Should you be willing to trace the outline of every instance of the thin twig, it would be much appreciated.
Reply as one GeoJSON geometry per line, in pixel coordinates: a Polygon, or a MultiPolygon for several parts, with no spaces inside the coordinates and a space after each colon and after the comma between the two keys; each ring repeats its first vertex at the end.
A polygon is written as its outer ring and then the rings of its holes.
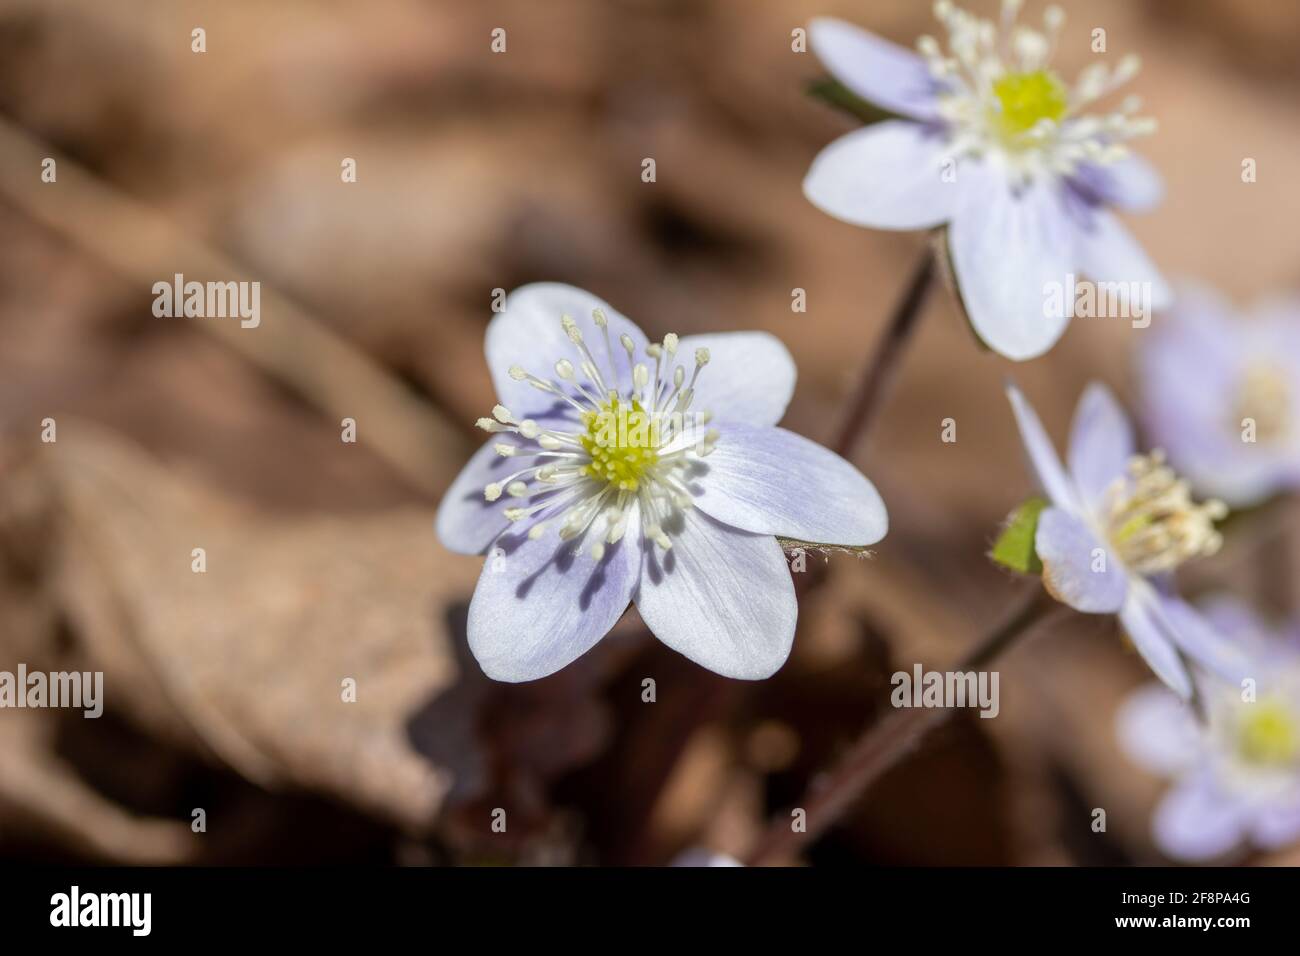
{"type": "MultiPolygon", "coordinates": [[[[802,846],[813,841],[846,812],[861,796],[865,790],[910,751],[916,748],[929,731],[946,722],[953,714],[953,708],[908,708],[895,711],[866,730],[839,765],[828,777],[814,782],[801,805],[805,812],[803,830],[795,831],[790,814],[776,817],[747,860],[749,865],[767,865],[787,860],[802,846]]],[[[1051,609],[1059,606],[1035,583],[1033,590],[1013,614],[984,638],[953,667],[954,672],[978,669],[992,661],[1024,635],[1051,609]]]]}
{"type": "MultiPolygon", "coordinates": [[[[878,415],[882,398],[903,350],[915,327],[935,274],[935,253],[928,243],[900,299],[849,403],[837,438],[831,447],[842,456],[847,456],[858,439],[865,434],[878,415]]],[[[680,725],[665,727],[666,752],[662,754],[658,788],[646,805],[652,809],[670,779],[681,753],[708,710],[702,706],[680,712],[680,725]]],[[[796,588],[801,600],[825,580],[825,573],[811,573],[797,577],[796,588]]],[[[790,545],[814,551],[849,550],[828,548],[810,543],[790,541],[790,545]]],[[[704,686],[712,676],[701,673],[693,680],[696,685],[704,686]]],[[[649,842],[648,835],[641,834],[641,845],[649,842]]]]}
{"type": "Polygon", "coordinates": [[[899,363],[900,357],[916,326],[935,274],[935,253],[931,244],[927,243],[904,292],[896,305],[883,336],[876,346],[870,362],[849,402],[836,439],[830,447],[841,456],[847,457],[856,443],[870,428],[880,413],[883,397],[899,363]]]}

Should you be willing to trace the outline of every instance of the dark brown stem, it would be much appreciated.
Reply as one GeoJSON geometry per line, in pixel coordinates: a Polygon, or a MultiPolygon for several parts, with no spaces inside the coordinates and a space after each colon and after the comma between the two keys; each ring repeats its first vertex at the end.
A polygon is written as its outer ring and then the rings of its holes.
{"type": "Polygon", "coordinates": [[[899,359],[917,324],[927,293],[932,285],[935,273],[935,254],[932,246],[928,242],[897,305],[848,406],[832,448],[838,454],[847,458],[860,437],[866,433],[878,415],[888,385],[899,363],[899,359]]]}
{"type": "MultiPolygon", "coordinates": [[[[915,749],[929,731],[943,724],[952,716],[953,708],[908,708],[896,710],[867,729],[835,770],[827,777],[813,782],[801,805],[805,811],[804,830],[795,831],[790,814],[776,817],[749,857],[748,866],[769,865],[789,860],[801,846],[812,842],[847,811],[873,783],[910,751],[915,749]]],[[[978,669],[996,658],[1022,636],[1051,609],[1059,606],[1035,583],[1032,592],[1005,621],[985,637],[953,667],[954,672],[978,669]]]]}

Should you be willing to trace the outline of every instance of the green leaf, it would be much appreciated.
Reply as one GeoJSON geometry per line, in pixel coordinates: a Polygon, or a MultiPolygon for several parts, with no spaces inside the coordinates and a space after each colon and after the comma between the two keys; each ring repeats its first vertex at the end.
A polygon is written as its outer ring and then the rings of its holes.
{"type": "Polygon", "coordinates": [[[811,82],[806,90],[808,94],[845,113],[865,124],[870,124],[889,118],[892,114],[877,107],[858,96],[838,81],[828,77],[811,82]]]}
{"type": "Polygon", "coordinates": [[[1009,517],[990,554],[991,559],[997,564],[1022,574],[1041,574],[1042,566],[1035,549],[1035,536],[1040,514],[1050,504],[1046,500],[1034,497],[1021,504],[1009,517]]]}

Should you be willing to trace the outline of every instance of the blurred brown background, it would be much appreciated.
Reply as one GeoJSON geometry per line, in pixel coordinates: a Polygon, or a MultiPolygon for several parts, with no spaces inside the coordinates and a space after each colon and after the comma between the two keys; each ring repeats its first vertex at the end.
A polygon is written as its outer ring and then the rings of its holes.
{"type": "MultiPolygon", "coordinates": [[[[786,425],[823,441],[922,245],[921,235],[866,232],[831,220],[803,200],[799,184],[813,155],[852,123],[803,92],[820,65],[790,51],[790,31],[818,13],[838,14],[905,44],[935,27],[925,2],[308,1],[1,0],[0,30],[0,669],[104,669],[107,713],[0,710],[0,859],[141,862],[660,863],[697,844],[736,854],[887,706],[889,673],[918,661],[941,668],[1002,614],[1021,588],[982,557],[1000,521],[1031,489],[1000,385],[1014,374],[1059,440],[1081,385],[1098,376],[1131,396],[1130,355],[1138,334],[1120,320],[1077,321],[1048,358],[1017,367],[978,350],[943,290],[933,296],[879,426],[856,457],[891,507],[891,532],[871,560],[831,559],[828,584],[804,603],[793,658],[772,681],[745,686],[706,674],[641,634],[634,611],[598,650],[550,680],[513,688],[484,680],[464,646],[463,614],[480,562],[443,552],[431,531],[438,496],[476,444],[471,424],[493,401],[480,347],[492,290],[548,278],[592,289],[655,334],[762,327],[783,338],[799,362],[800,382],[786,425]],[[152,316],[152,282],[184,277],[262,281],[262,326],[152,316]],[[359,443],[340,442],[341,418],[357,419],[359,443]],[[958,443],[940,443],[940,421],[958,419],[958,443]],[[58,183],[39,180],[45,156],[58,158],[58,183]],[[488,52],[494,27],[507,29],[507,53],[488,52]],[[807,289],[808,314],[790,312],[793,288],[807,289]],[[641,703],[642,678],[657,679],[658,703],[641,703]],[[508,810],[507,834],[490,832],[494,807],[508,810]],[[340,182],[342,158],[357,160],[358,182],[340,182]],[[207,550],[208,573],[190,572],[194,547],[207,550]],[[57,443],[39,442],[44,418],[57,419],[57,443]],[[642,158],[657,160],[657,183],[640,181],[642,158]],[[195,26],[206,29],[207,53],[190,52],[195,26]],[[357,703],[339,700],[345,677],[357,680],[357,703]],[[206,810],[207,832],[191,832],[192,809],[206,810]]],[[[1112,742],[1113,706],[1146,673],[1107,620],[1067,617],[1003,661],[1000,718],[959,717],[884,780],[807,857],[813,863],[1108,863],[1156,861],[1146,824],[1160,785],[1129,767],[1112,742]],[[1091,807],[1108,809],[1108,833],[1091,833],[1091,807]]],[[[1072,2],[1058,67],[1069,78],[1088,60],[1087,32],[1104,25],[1112,52],[1140,52],[1146,66],[1134,86],[1162,127],[1142,149],[1167,177],[1168,201],[1130,225],[1171,276],[1198,275],[1242,299],[1295,286],[1298,277],[1300,8],[1289,2],[1072,2]],[[1258,183],[1239,180],[1245,156],[1258,160],[1258,183]]],[[[1256,574],[1265,546],[1249,523],[1199,575],[1285,611],[1291,583],[1256,574]]]]}

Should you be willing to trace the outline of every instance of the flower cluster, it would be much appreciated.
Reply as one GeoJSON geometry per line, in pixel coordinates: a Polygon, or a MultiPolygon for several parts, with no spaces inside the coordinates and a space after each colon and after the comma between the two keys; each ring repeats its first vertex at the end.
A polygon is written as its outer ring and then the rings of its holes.
{"type": "MultiPolygon", "coordinates": [[[[1272,634],[1231,601],[1199,609],[1178,595],[1176,576],[1182,565],[1217,553],[1229,507],[1252,506],[1300,482],[1300,303],[1269,304],[1243,322],[1208,289],[1185,285],[1173,293],[1115,213],[1151,209],[1162,197],[1161,179],[1130,148],[1156,126],[1132,95],[1107,110],[1100,105],[1138,73],[1138,59],[1098,60],[1069,85],[1052,66],[1064,19],[1058,7],[1047,7],[1040,28],[1021,22],[1021,0],[1002,0],[1000,18],[986,21],[942,0],[933,7],[945,38],[921,37],[914,53],[837,19],[815,19],[808,31],[814,51],[843,87],[893,116],[841,137],[816,156],[802,187],[812,204],[847,223],[887,230],[940,229],[962,308],[980,339],[1007,359],[1040,357],[1060,338],[1073,314],[1075,274],[1107,286],[1126,315],[1135,295],[1165,313],[1138,354],[1142,419],[1156,449],[1141,452],[1134,426],[1107,387],[1093,383],[1079,400],[1063,462],[1031,405],[1014,385],[1007,393],[1042,498],[1025,503],[993,551],[996,561],[1038,575],[1050,596],[1082,613],[1113,615],[1163,686],[1136,694],[1120,714],[1120,738],[1137,761],[1176,780],[1155,816],[1155,839],[1174,858],[1211,859],[1246,843],[1269,848],[1300,835],[1300,647],[1272,634]]],[[[764,679],[783,664],[792,646],[798,607],[781,540],[862,549],[886,535],[887,511],[871,482],[843,457],[777,426],[793,394],[796,368],[776,338],[756,331],[649,339],[637,325],[591,294],[569,286],[540,283],[517,289],[487,327],[485,350],[499,403],[477,424],[491,436],[460,473],[438,510],[438,536],[451,551],[488,555],[467,615],[469,645],[486,674],[503,682],[539,679],[569,664],[605,637],[632,603],[658,639],[708,669],[733,678],[764,679]]],[[[683,865],[719,865],[723,858],[697,853],[683,865]]]]}

